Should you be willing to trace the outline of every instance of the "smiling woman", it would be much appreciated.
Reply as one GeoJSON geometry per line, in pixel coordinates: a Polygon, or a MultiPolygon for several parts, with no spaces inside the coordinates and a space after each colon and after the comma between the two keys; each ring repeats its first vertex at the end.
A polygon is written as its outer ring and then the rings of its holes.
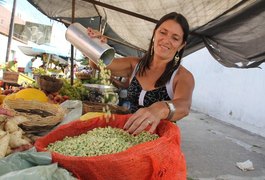
{"type": "MultiPolygon", "coordinates": [[[[151,125],[150,132],[154,132],[156,128],[162,119],[167,119],[170,121],[177,121],[188,115],[190,109],[192,93],[194,88],[194,80],[192,74],[181,65],[181,60],[186,43],[189,31],[189,26],[185,17],[178,13],[172,12],[162,17],[157,23],[152,35],[148,51],[146,53],[142,58],[132,57],[118,58],[113,60],[111,64],[106,67],[111,70],[112,75],[122,77],[130,78],[130,84],[128,88],[128,98],[130,102],[130,109],[131,113],[134,113],[128,120],[124,127],[124,129],[133,134],[138,134],[144,130],[147,126],[151,125]]],[[[88,33],[91,37],[104,39],[99,32],[92,30],[89,27],[88,33]]],[[[95,67],[95,64],[90,64],[95,67]]]]}
{"type": "Polygon", "coordinates": [[[166,61],[173,56],[178,49],[182,49],[185,45],[182,38],[183,36],[183,32],[180,25],[175,23],[175,21],[171,20],[169,20],[162,24],[158,29],[156,34],[155,32],[155,37],[153,38],[154,44],[154,48],[156,48],[156,53],[158,57],[159,55],[161,59],[165,59],[166,61]]]}

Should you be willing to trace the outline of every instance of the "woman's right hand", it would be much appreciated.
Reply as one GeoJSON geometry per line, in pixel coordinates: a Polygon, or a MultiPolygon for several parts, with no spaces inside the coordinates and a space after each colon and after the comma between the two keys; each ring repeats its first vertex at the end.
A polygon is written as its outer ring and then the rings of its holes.
{"type": "Polygon", "coordinates": [[[103,35],[98,31],[89,27],[87,28],[87,32],[89,36],[89,37],[94,38],[99,38],[102,43],[107,43],[107,40],[106,36],[103,35]]]}

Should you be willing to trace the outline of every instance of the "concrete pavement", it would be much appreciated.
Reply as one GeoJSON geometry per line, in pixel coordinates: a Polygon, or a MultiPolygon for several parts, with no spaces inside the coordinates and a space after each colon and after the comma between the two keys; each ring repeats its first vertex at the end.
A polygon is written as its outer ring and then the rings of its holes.
{"type": "Polygon", "coordinates": [[[182,138],[182,149],[186,157],[188,173],[188,178],[196,180],[265,180],[265,138],[251,133],[234,126],[230,125],[201,113],[193,111],[188,116],[177,123],[181,130],[182,138]],[[255,170],[249,171],[243,171],[236,166],[236,162],[243,162],[249,159],[253,164],[255,170]]]}

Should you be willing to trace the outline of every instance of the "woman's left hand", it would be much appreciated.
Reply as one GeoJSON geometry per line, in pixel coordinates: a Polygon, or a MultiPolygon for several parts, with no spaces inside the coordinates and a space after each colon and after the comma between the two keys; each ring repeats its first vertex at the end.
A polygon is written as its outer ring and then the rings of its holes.
{"type": "Polygon", "coordinates": [[[160,121],[160,118],[156,113],[151,107],[145,107],[147,108],[142,108],[137,111],[129,118],[124,126],[124,130],[125,130],[131,134],[136,135],[140,133],[149,126],[151,126],[149,130],[147,130],[151,133],[153,133],[158,125],[160,121]]]}

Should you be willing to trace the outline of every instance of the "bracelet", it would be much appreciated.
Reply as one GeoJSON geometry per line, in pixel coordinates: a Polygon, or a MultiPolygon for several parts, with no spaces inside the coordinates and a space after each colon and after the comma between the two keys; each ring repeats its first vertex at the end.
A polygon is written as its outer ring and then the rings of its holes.
{"type": "Polygon", "coordinates": [[[169,120],[171,120],[174,115],[174,114],[176,110],[175,106],[172,102],[168,101],[164,101],[167,106],[169,110],[169,113],[166,119],[169,120]]]}

